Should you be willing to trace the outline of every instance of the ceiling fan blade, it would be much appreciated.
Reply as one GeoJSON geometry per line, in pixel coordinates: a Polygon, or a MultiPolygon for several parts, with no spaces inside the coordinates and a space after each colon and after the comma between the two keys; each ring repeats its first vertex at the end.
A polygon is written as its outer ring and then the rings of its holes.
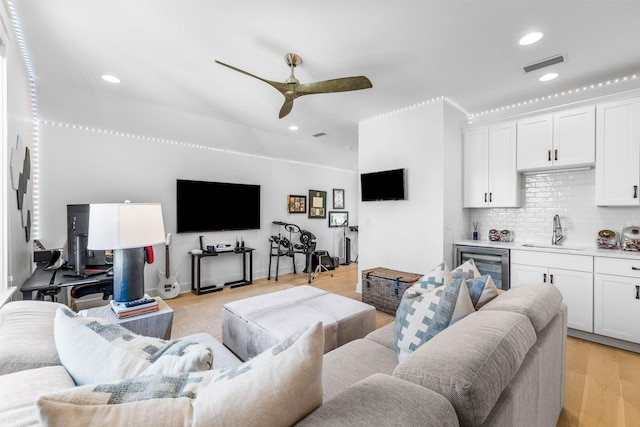
{"type": "Polygon", "coordinates": [[[281,108],[279,113],[279,117],[280,119],[284,117],[290,113],[292,109],[293,105],[294,98],[292,97],[287,97],[286,95],[285,99],[286,98],[284,103],[281,108]]]}
{"type": "Polygon", "coordinates": [[[284,95],[286,94],[284,93],[291,90],[290,86],[292,85],[273,81],[266,79],[260,77],[250,73],[217,60],[214,61],[221,65],[231,69],[238,72],[254,78],[264,82],[270,85],[284,95]]]}
{"type": "Polygon", "coordinates": [[[372,83],[366,76],[357,76],[355,77],[348,77],[310,83],[295,85],[295,91],[298,96],[319,93],[331,93],[358,90],[372,88],[372,83]]]}

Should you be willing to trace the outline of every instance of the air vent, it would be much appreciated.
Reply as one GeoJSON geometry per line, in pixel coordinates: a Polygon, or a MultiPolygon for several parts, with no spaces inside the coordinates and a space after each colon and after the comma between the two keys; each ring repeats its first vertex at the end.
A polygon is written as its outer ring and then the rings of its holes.
{"type": "Polygon", "coordinates": [[[326,135],[327,134],[323,132],[320,132],[315,134],[311,135],[314,137],[321,137],[326,135]]]}
{"type": "Polygon", "coordinates": [[[564,55],[559,55],[549,58],[545,59],[536,63],[528,65],[523,68],[526,73],[527,73],[543,68],[556,64],[564,62],[564,55]]]}

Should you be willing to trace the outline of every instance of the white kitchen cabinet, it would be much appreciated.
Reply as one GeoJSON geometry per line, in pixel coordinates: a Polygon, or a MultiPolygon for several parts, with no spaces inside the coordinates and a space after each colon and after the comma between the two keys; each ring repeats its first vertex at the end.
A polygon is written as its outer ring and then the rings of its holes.
{"type": "Polygon", "coordinates": [[[595,200],[597,206],[635,206],[640,205],[638,190],[640,183],[640,97],[636,97],[625,100],[598,105],[596,111],[596,137],[595,200]]]}
{"type": "Polygon", "coordinates": [[[587,332],[593,333],[593,257],[572,254],[511,250],[511,257],[510,286],[515,287],[525,284],[553,285],[562,293],[564,302],[568,307],[568,327],[587,332]]]}
{"type": "Polygon", "coordinates": [[[516,122],[510,122],[498,125],[467,130],[464,134],[464,207],[470,208],[487,207],[519,207],[519,189],[520,185],[519,176],[516,169],[516,122]]]}
{"type": "Polygon", "coordinates": [[[640,343],[640,261],[599,257],[595,257],[594,264],[595,273],[594,278],[594,333],[631,342],[640,343]]]}
{"type": "Polygon", "coordinates": [[[517,170],[522,172],[528,171],[569,168],[594,165],[595,161],[595,106],[590,106],[522,119],[517,122],[517,170]]]}

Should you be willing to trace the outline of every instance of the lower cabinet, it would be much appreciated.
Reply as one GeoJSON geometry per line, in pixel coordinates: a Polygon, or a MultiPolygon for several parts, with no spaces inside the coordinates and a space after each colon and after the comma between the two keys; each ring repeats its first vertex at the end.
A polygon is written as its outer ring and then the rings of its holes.
{"type": "Polygon", "coordinates": [[[546,284],[556,286],[563,296],[563,300],[568,308],[568,328],[594,333],[593,324],[593,257],[577,255],[511,250],[511,286],[514,287],[525,284],[546,284]]]}
{"type": "Polygon", "coordinates": [[[594,316],[594,333],[636,343],[640,343],[640,261],[595,257],[594,264],[594,291],[595,295],[594,316]]]}

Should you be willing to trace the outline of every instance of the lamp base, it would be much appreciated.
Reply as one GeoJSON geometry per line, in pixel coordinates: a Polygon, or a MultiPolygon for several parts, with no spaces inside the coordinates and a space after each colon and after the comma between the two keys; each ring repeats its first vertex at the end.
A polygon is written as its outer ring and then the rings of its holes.
{"type": "Polygon", "coordinates": [[[145,259],[144,248],[133,248],[129,249],[118,249],[114,250],[113,280],[113,299],[117,302],[125,302],[140,299],[144,297],[144,273],[145,259]]]}

